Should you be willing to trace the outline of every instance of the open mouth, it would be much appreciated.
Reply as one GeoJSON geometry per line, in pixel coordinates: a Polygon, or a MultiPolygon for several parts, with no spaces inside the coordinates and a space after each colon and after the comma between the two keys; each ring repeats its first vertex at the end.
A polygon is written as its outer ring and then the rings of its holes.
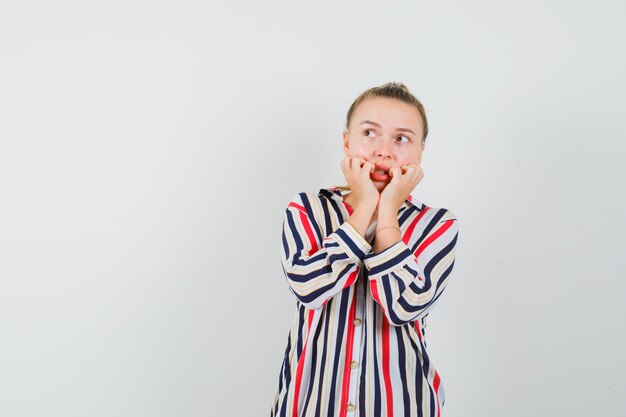
{"type": "Polygon", "coordinates": [[[390,167],[383,165],[375,164],[375,168],[374,173],[388,175],[389,173],[390,167]]]}
{"type": "Polygon", "coordinates": [[[372,173],[371,175],[372,179],[379,181],[387,181],[389,178],[389,169],[391,168],[386,166],[375,164],[375,169],[372,173]]]}

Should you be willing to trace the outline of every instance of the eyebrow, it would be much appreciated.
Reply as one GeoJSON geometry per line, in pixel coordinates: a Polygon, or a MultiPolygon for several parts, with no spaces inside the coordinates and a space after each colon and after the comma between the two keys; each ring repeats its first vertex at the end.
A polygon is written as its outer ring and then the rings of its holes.
{"type": "MultiPolygon", "coordinates": [[[[375,122],[367,120],[364,121],[360,123],[360,125],[365,124],[370,124],[376,126],[380,128],[381,126],[381,125],[375,122]]],[[[398,131],[409,132],[415,135],[415,134],[411,129],[399,127],[395,129],[398,131]]]]}

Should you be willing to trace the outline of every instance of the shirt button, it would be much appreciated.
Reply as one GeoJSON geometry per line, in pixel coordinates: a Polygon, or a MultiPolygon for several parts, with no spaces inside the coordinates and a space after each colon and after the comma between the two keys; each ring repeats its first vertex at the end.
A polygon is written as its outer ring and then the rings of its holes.
{"type": "Polygon", "coordinates": [[[347,405],[346,409],[349,413],[350,412],[355,410],[355,406],[351,403],[347,405]]]}
{"type": "Polygon", "coordinates": [[[358,367],[359,365],[357,361],[353,361],[350,363],[350,367],[353,369],[359,368],[358,367]]]}
{"type": "Polygon", "coordinates": [[[362,324],[362,320],[358,318],[356,318],[353,320],[353,324],[356,326],[358,326],[362,324]]]}

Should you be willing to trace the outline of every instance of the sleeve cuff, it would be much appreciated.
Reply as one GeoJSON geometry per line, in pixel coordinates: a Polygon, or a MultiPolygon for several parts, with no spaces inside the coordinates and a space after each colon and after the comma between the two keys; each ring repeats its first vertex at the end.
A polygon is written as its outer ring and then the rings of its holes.
{"type": "Polygon", "coordinates": [[[349,222],[345,221],[342,225],[325,239],[333,238],[357,264],[362,265],[364,257],[371,251],[372,247],[371,244],[366,241],[364,237],[359,234],[356,230],[349,222]]]}
{"type": "Polygon", "coordinates": [[[387,274],[393,270],[403,266],[410,262],[413,258],[413,254],[406,244],[401,240],[389,247],[378,253],[370,252],[364,259],[365,266],[369,272],[368,274],[370,279],[374,279],[382,275],[387,274]]]}

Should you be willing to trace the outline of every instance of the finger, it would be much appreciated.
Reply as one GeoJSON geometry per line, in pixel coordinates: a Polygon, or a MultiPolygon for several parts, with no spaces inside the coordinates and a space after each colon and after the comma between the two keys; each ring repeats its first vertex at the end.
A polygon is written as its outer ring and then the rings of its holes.
{"type": "Polygon", "coordinates": [[[406,175],[408,171],[407,166],[408,165],[403,165],[399,167],[395,167],[396,173],[398,177],[406,175]]]}
{"type": "Polygon", "coordinates": [[[389,172],[391,177],[391,181],[394,182],[394,181],[398,181],[400,176],[402,175],[402,171],[401,168],[397,167],[392,167],[389,172]]]}
{"type": "Polygon", "coordinates": [[[351,169],[355,171],[356,171],[360,168],[362,159],[358,157],[354,156],[352,157],[351,158],[351,169]]]}
{"type": "Polygon", "coordinates": [[[357,158],[357,160],[354,164],[353,168],[355,173],[362,175],[371,172],[372,168],[373,165],[368,161],[362,158],[357,158]]]}
{"type": "Polygon", "coordinates": [[[421,169],[422,168],[414,164],[409,164],[405,166],[405,174],[413,176],[415,176],[421,169]]]}
{"type": "Polygon", "coordinates": [[[350,158],[347,156],[341,160],[340,165],[343,172],[345,173],[350,166],[350,158]]]}
{"type": "Polygon", "coordinates": [[[351,184],[354,173],[351,166],[352,162],[352,158],[348,156],[342,161],[342,171],[346,180],[349,184],[351,184]]]}
{"type": "Polygon", "coordinates": [[[340,167],[341,165],[341,173],[342,171],[344,176],[345,175],[348,170],[348,164],[351,162],[343,158],[339,164],[340,167]]]}
{"type": "Polygon", "coordinates": [[[367,161],[363,158],[358,157],[358,163],[357,168],[362,169],[364,168],[365,163],[367,163],[367,161]]]}
{"type": "Polygon", "coordinates": [[[354,170],[354,166],[355,166],[357,162],[356,161],[356,157],[352,156],[350,157],[349,158],[348,167],[350,170],[354,170]]]}

